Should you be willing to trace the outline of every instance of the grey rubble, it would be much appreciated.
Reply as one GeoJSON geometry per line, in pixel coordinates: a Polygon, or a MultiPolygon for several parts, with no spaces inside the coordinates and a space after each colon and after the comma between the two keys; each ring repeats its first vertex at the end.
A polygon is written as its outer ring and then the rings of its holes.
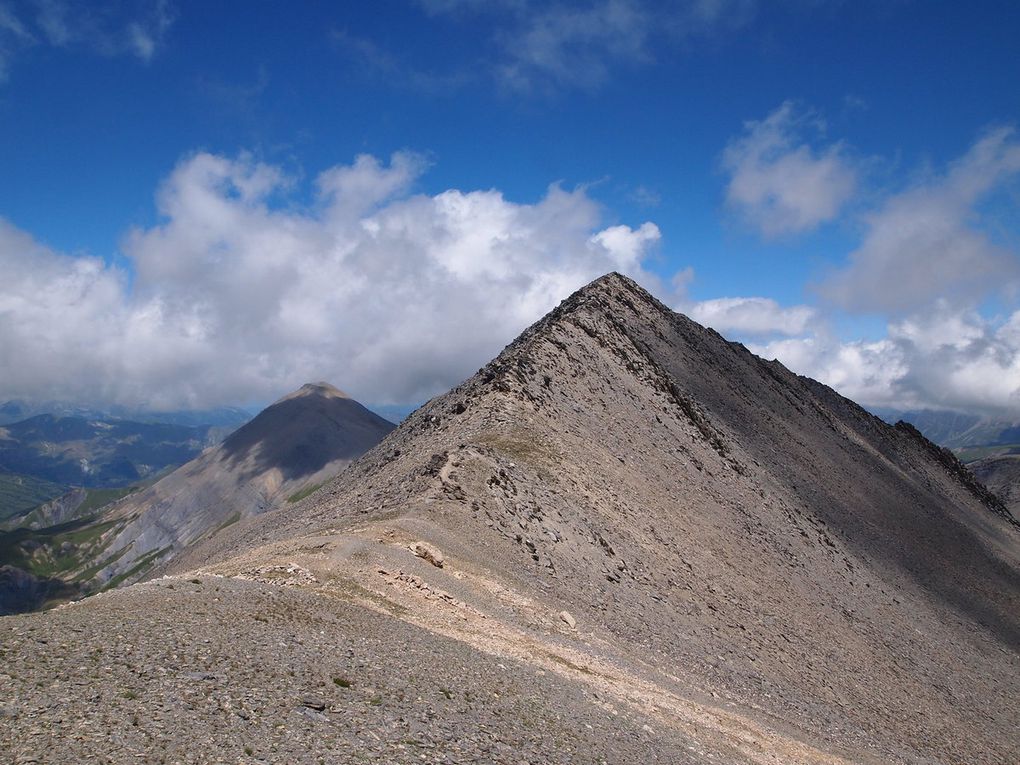
{"type": "Polygon", "coordinates": [[[910,428],[892,428],[815,381],[797,377],[665,308],[630,280],[613,273],[580,290],[461,386],[427,404],[326,488],[295,506],[245,520],[185,551],[160,572],[170,576],[44,614],[5,620],[0,743],[19,761],[61,761],[63,753],[104,761],[486,762],[1001,763],[1017,760],[1020,625],[1017,527],[1014,518],[961,467],[910,428]],[[443,555],[441,569],[413,553],[420,542],[443,555]],[[101,724],[74,728],[93,714],[101,724]]]}

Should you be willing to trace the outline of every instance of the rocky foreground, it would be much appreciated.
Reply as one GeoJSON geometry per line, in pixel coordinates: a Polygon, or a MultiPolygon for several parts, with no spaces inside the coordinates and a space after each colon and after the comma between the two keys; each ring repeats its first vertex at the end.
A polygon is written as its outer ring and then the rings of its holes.
{"type": "MultiPolygon", "coordinates": [[[[496,656],[357,604],[349,595],[337,591],[326,596],[299,588],[203,576],[138,585],[39,617],[10,617],[2,620],[0,749],[10,763],[136,762],[449,763],[505,762],[509,763],[698,762],[708,743],[687,739],[646,712],[591,683],[579,685],[512,655],[496,656]]],[[[564,633],[557,638],[569,646],[579,638],[564,633]]]]}

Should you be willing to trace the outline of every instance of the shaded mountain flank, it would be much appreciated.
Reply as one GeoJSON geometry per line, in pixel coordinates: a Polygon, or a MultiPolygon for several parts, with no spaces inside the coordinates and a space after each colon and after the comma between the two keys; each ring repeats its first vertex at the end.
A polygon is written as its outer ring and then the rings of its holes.
{"type": "Polygon", "coordinates": [[[891,423],[901,420],[897,427],[913,426],[928,439],[953,452],[954,456],[963,461],[970,472],[996,496],[1015,516],[1020,508],[1020,424],[1012,421],[944,411],[927,410],[900,412],[886,410],[875,412],[891,423]]]}
{"type": "Polygon", "coordinates": [[[26,516],[24,527],[0,533],[0,562],[10,563],[32,573],[54,576],[79,586],[84,592],[136,580],[157,562],[171,557],[177,550],[244,518],[255,515],[311,492],[376,443],[394,427],[329,384],[309,384],[272,405],[225,440],[145,489],[140,489],[100,509],[81,489],[36,509],[26,516]]]}
{"type": "Polygon", "coordinates": [[[1020,454],[1011,454],[985,458],[969,463],[968,467],[975,476],[997,497],[1002,501],[1004,505],[1015,517],[1020,515],[1020,454]]]}
{"type": "Polygon", "coordinates": [[[629,279],[612,273],[576,292],[465,383],[428,403],[326,487],[300,502],[235,524],[157,568],[163,576],[44,614],[4,619],[6,713],[0,720],[0,743],[17,758],[206,761],[589,763],[1001,763],[1017,761],[1020,534],[1011,515],[915,429],[890,426],[820,383],[798,376],[668,309],[629,279]]]}

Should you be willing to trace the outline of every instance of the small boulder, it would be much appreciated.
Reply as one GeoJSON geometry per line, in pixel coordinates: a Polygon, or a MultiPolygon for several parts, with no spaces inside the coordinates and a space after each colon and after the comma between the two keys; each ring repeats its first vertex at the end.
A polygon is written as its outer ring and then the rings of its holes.
{"type": "Polygon", "coordinates": [[[424,542],[419,541],[411,548],[415,555],[427,561],[438,568],[444,568],[444,556],[438,549],[424,542]]]}
{"type": "Polygon", "coordinates": [[[569,612],[564,610],[559,613],[559,618],[572,630],[576,629],[576,620],[569,612]]]}
{"type": "Polygon", "coordinates": [[[299,702],[300,706],[316,711],[324,711],[326,708],[326,702],[321,698],[314,696],[303,696],[299,702]]]}

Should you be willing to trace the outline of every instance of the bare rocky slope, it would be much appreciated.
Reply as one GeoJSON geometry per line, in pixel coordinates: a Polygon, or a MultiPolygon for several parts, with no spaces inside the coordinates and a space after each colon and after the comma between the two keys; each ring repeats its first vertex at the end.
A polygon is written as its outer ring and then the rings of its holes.
{"type": "Polygon", "coordinates": [[[992,493],[996,495],[1015,516],[1020,513],[1020,454],[1011,454],[985,458],[971,463],[967,466],[981,482],[985,484],[992,493]]]}
{"type": "Polygon", "coordinates": [[[5,716],[0,719],[0,741],[18,762],[97,758],[112,762],[151,761],[614,763],[1004,763],[1017,761],[1020,625],[1020,533],[1012,516],[959,462],[908,426],[891,427],[827,388],[746,351],[663,306],[630,280],[612,273],[574,294],[463,385],[425,405],[329,486],[296,505],[238,522],[156,570],[163,577],[42,615],[3,619],[5,716]]]}

